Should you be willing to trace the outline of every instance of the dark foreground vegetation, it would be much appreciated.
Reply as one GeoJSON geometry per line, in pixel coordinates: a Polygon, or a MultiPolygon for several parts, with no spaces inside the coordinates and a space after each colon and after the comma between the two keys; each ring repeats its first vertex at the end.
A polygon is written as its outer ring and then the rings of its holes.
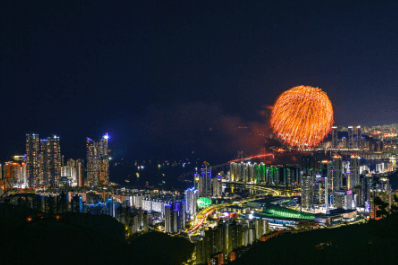
{"type": "Polygon", "coordinates": [[[383,219],[378,221],[371,221],[365,224],[347,226],[335,229],[325,229],[293,234],[287,233],[265,242],[261,242],[257,244],[244,255],[235,261],[233,265],[248,264],[332,264],[396,264],[398,249],[398,214],[394,213],[383,219]]]}
{"type": "Polygon", "coordinates": [[[125,240],[123,226],[110,216],[102,215],[78,214],[67,214],[51,216],[43,216],[32,213],[30,209],[22,205],[16,206],[8,204],[0,204],[0,246],[1,264],[132,264],[179,264],[191,257],[194,246],[185,239],[177,237],[171,237],[165,234],[152,232],[142,235],[128,244],[125,240]]]}
{"type": "MultiPolygon", "coordinates": [[[[180,264],[190,258],[195,246],[182,238],[169,236],[165,234],[152,232],[143,235],[126,244],[124,227],[113,218],[105,215],[75,214],[68,214],[49,216],[44,216],[33,212],[23,205],[0,204],[0,246],[1,264],[135,264],[180,264]]],[[[366,224],[346,226],[336,229],[324,229],[293,234],[287,233],[267,241],[256,244],[245,254],[232,264],[334,264],[395,264],[396,256],[398,252],[398,214],[394,213],[378,221],[372,221],[366,224]]]]}

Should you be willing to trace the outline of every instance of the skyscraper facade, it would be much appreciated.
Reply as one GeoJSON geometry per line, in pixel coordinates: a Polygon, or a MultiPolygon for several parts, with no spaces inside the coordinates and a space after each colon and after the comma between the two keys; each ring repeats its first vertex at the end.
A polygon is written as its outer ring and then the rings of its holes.
{"type": "Polygon", "coordinates": [[[185,210],[190,218],[193,219],[196,213],[198,194],[196,189],[195,191],[195,188],[190,188],[192,189],[187,189],[185,192],[185,210]]]}
{"type": "Polygon", "coordinates": [[[350,149],[354,148],[354,130],[353,126],[348,126],[348,137],[347,146],[348,144],[347,148],[350,149]]]}
{"type": "Polygon", "coordinates": [[[339,155],[334,155],[333,158],[333,170],[332,174],[333,180],[333,191],[336,191],[341,189],[342,187],[342,157],[339,155]]]}
{"type": "Polygon", "coordinates": [[[2,169],[0,168],[2,172],[2,176],[6,182],[8,186],[11,186],[21,188],[26,188],[27,184],[26,169],[26,163],[24,162],[19,163],[11,161],[9,162],[5,162],[2,169]]]}
{"type": "Polygon", "coordinates": [[[40,139],[40,156],[39,183],[37,184],[41,185],[53,187],[57,187],[59,184],[61,176],[61,162],[62,160],[60,146],[60,140],[58,136],[54,135],[45,139],[40,139]]]}
{"type": "Polygon", "coordinates": [[[359,172],[360,168],[359,159],[357,155],[351,155],[350,166],[350,173],[351,187],[355,187],[359,185],[360,184],[359,177],[360,176],[359,172]]]}
{"type": "Polygon", "coordinates": [[[35,185],[39,185],[40,181],[39,180],[39,173],[40,163],[39,159],[40,149],[40,144],[39,135],[37,134],[31,133],[33,134],[26,134],[26,168],[28,183],[29,187],[34,187],[35,185]]]}
{"type": "Polygon", "coordinates": [[[87,184],[90,186],[97,186],[101,184],[109,184],[109,166],[108,145],[108,141],[109,137],[107,133],[101,138],[101,140],[97,142],[87,137],[86,145],[87,157],[87,184]]]}
{"type": "Polygon", "coordinates": [[[334,149],[338,148],[338,127],[334,126],[332,128],[332,148],[334,149]]]}
{"type": "Polygon", "coordinates": [[[85,176],[84,160],[82,159],[77,159],[76,162],[76,176],[77,186],[80,187],[81,187],[85,186],[86,180],[85,176]]]}
{"type": "Polygon", "coordinates": [[[361,126],[357,126],[356,129],[356,148],[363,148],[362,133],[361,126]]]}
{"type": "Polygon", "coordinates": [[[303,182],[302,183],[302,188],[301,205],[304,207],[308,208],[312,206],[313,204],[313,189],[314,177],[311,175],[303,175],[302,178],[303,182]]]}
{"type": "Polygon", "coordinates": [[[201,196],[207,197],[212,195],[212,183],[211,168],[209,164],[205,162],[202,168],[201,176],[203,180],[203,195],[201,196]]]}
{"type": "Polygon", "coordinates": [[[61,172],[61,176],[63,177],[67,177],[68,181],[70,182],[71,186],[78,186],[78,179],[77,174],[78,170],[77,165],[78,161],[77,160],[69,159],[66,164],[67,165],[62,166],[61,172]]]}

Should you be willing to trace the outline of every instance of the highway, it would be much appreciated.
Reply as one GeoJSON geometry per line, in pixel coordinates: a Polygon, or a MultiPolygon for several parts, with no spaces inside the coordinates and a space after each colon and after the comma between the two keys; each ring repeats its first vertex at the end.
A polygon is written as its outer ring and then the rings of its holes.
{"type": "Polygon", "coordinates": [[[211,206],[203,209],[196,215],[194,220],[193,223],[190,228],[185,231],[187,233],[193,235],[193,233],[197,231],[206,221],[207,217],[211,215],[216,211],[228,206],[237,205],[245,203],[251,201],[258,200],[258,198],[249,198],[237,202],[220,204],[211,206]]]}
{"type": "MultiPolygon", "coordinates": [[[[227,203],[215,205],[210,206],[201,210],[201,211],[197,213],[193,222],[190,228],[183,232],[193,235],[197,232],[200,227],[204,225],[208,217],[216,211],[225,207],[233,205],[237,205],[251,201],[257,200],[259,198],[249,198],[237,202],[231,203],[227,203]]],[[[289,190],[283,190],[275,189],[268,187],[253,185],[246,185],[247,188],[264,192],[266,194],[270,194],[273,196],[296,196],[299,189],[289,190]]],[[[244,184],[242,183],[236,183],[239,184],[244,184]]]]}

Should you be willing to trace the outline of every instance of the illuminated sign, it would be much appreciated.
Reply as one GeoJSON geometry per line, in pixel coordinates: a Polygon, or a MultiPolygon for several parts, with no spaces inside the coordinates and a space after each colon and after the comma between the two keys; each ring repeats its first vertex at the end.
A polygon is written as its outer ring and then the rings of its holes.
{"type": "Polygon", "coordinates": [[[197,204],[199,208],[205,208],[210,206],[211,204],[211,199],[203,197],[202,197],[197,200],[197,204]]]}

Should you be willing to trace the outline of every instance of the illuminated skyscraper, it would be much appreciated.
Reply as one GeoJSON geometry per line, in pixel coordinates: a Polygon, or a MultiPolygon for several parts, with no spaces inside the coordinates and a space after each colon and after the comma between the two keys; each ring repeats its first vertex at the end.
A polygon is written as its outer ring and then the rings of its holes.
{"type": "Polygon", "coordinates": [[[222,185],[221,176],[218,176],[214,178],[213,177],[212,184],[213,191],[212,196],[215,197],[222,197],[222,185]]]}
{"type": "Polygon", "coordinates": [[[108,141],[109,137],[107,133],[106,133],[98,143],[88,137],[86,142],[87,158],[87,182],[89,186],[97,186],[100,184],[105,184],[109,183],[109,166],[108,145],[108,141]]]}
{"type": "Polygon", "coordinates": [[[350,149],[354,148],[354,140],[353,136],[354,136],[353,126],[348,126],[348,135],[347,148],[350,149]]]}
{"type": "Polygon", "coordinates": [[[90,186],[94,186],[95,182],[95,180],[99,180],[98,173],[98,169],[96,161],[97,160],[97,156],[95,143],[96,142],[89,138],[87,138],[86,141],[87,162],[87,168],[86,166],[87,174],[87,185],[90,186]]]}
{"type": "Polygon", "coordinates": [[[333,158],[333,172],[332,176],[333,180],[333,191],[336,191],[341,189],[342,187],[342,157],[338,155],[334,155],[333,158]]]}
{"type": "Polygon", "coordinates": [[[359,170],[360,168],[358,156],[354,155],[351,155],[350,166],[350,171],[351,187],[355,187],[359,185],[359,170]]]}
{"type": "Polygon", "coordinates": [[[27,176],[29,187],[34,187],[34,186],[39,184],[39,170],[40,166],[39,155],[40,151],[39,136],[40,135],[32,133],[34,134],[26,134],[26,165],[27,176]]]}
{"type": "Polygon", "coordinates": [[[55,187],[57,187],[59,184],[61,176],[61,160],[60,141],[58,136],[54,135],[45,139],[40,139],[40,158],[41,164],[40,162],[39,176],[40,182],[39,180],[40,185],[55,187]]]}
{"type": "Polygon", "coordinates": [[[167,233],[171,233],[172,231],[172,223],[171,225],[172,217],[172,212],[171,208],[172,206],[170,203],[169,205],[165,205],[165,211],[164,209],[165,215],[165,232],[167,233]]]}
{"type": "MultiPolygon", "coordinates": [[[[302,158],[301,156],[300,166],[302,173],[302,175],[310,176],[314,176],[318,166],[317,162],[316,157],[312,156],[303,156],[302,158]]],[[[301,185],[303,182],[304,181],[300,181],[301,185]]]]}
{"type": "Polygon", "coordinates": [[[334,207],[339,208],[348,209],[352,209],[352,190],[342,190],[338,191],[335,191],[334,196],[334,207]]]}
{"type": "Polygon", "coordinates": [[[77,171],[77,160],[69,159],[66,164],[67,165],[62,166],[61,171],[61,176],[63,177],[67,177],[69,182],[71,183],[71,186],[78,186],[77,171]]]}
{"type": "Polygon", "coordinates": [[[205,197],[212,196],[212,184],[211,169],[210,165],[206,162],[205,162],[202,167],[202,170],[200,178],[202,178],[202,180],[200,180],[202,183],[202,189],[199,189],[200,197],[205,197]]]}
{"type": "Polygon", "coordinates": [[[85,186],[86,180],[85,176],[84,161],[83,159],[77,159],[76,162],[76,176],[77,186],[80,187],[81,187],[85,186]]]}
{"type": "Polygon", "coordinates": [[[357,126],[356,129],[356,148],[361,148],[363,147],[363,143],[361,126],[357,126]]]}
{"type": "Polygon", "coordinates": [[[332,188],[332,181],[333,166],[333,162],[328,160],[322,160],[319,166],[320,166],[320,171],[323,177],[327,177],[328,179],[328,184],[329,188],[332,188]]]}
{"type": "Polygon", "coordinates": [[[338,148],[338,133],[337,129],[339,129],[335,126],[333,126],[332,129],[332,148],[334,149],[338,148]]]}
{"type": "Polygon", "coordinates": [[[109,183],[109,166],[108,145],[108,141],[109,137],[107,132],[101,139],[98,146],[99,164],[99,179],[101,183],[105,184],[109,183]]]}
{"type": "Polygon", "coordinates": [[[197,193],[198,195],[197,190],[194,189],[196,188],[190,188],[192,189],[187,189],[185,192],[185,210],[190,218],[193,219],[196,214],[197,200],[198,198],[197,193]]]}
{"type": "Polygon", "coordinates": [[[303,175],[302,178],[302,187],[301,202],[301,206],[307,208],[311,207],[313,204],[313,189],[314,177],[311,175],[303,175]]]}

